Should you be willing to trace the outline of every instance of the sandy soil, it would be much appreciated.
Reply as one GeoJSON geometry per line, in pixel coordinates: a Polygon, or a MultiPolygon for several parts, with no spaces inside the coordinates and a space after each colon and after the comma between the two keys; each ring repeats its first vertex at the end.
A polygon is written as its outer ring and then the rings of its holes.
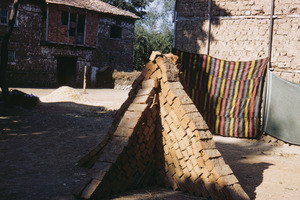
{"type": "MultiPolygon", "coordinates": [[[[41,103],[34,108],[10,107],[0,104],[0,199],[32,200],[41,199],[64,200],[73,199],[71,192],[74,187],[85,175],[87,171],[76,164],[79,159],[87,153],[103,139],[111,124],[115,112],[127,98],[128,91],[103,89],[88,89],[86,94],[82,94],[82,90],[78,90],[88,102],[82,103],[70,102],[55,102],[41,103]]],[[[214,136],[218,148],[225,160],[229,164],[245,190],[252,199],[262,200],[271,199],[275,200],[292,199],[298,199],[300,195],[300,147],[282,143],[270,137],[266,136],[259,140],[253,140],[229,138],[214,136]]],[[[127,199],[131,200],[146,199],[200,199],[187,194],[165,188],[147,188],[142,190],[131,191],[118,195],[109,197],[108,199],[127,199]]],[[[43,97],[52,93],[53,89],[34,89],[22,88],[21,91],[43,97]]]]}

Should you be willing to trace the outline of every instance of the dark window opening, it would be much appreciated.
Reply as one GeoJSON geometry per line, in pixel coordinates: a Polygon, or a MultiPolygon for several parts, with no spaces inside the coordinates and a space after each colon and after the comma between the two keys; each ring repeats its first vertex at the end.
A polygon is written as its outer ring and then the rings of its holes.
{"type": "Polygon", "coordinates": [[[64,11],[62,11],[61,16],[61,21],[62,25],[68,25],[68,23],[69,13],[64,11]]]}
{"type": "Polygon", "coordinates": [[[84,39],[85,23],[85,16],[83,15],[78,15],[77,33],[76,43],[78,44],[82,44],[84,43],[84,39]]]}
{"type": "Polygon", "coordinates": [[[75,57],[60,57],[58,58],[57,59],[57,80],[59,85],[72,86],[76,85],[76,70],[77,58],[75,57]]]}
{"type": "Polygon", "coordinates": [[[8,14],[7,9],[0,9],[1,13],[0,11],[0,24],[8,24],[8,14]]]}
{"type": "Polygon", "coordinates": [[[69,36],[75,36],[76,26],[76,14],[70,14],[70,23],[69,32],[69,36]]]}
{"type": "Polygon", "coordinates": [[[122,34],[122,28],[118,26],[112,25],[111,28],[110,33],[110,37],[113,38],[121,38],[122,34]]]}
{"type": "Polygon", "coordinates": [[[8,62],[15,62],[15,50],[8,50],[8,62]]]}

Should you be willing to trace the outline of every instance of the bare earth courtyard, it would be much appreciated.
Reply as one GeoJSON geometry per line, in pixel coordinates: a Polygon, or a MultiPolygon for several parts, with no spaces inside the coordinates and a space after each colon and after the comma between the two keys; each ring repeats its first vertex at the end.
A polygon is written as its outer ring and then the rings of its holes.
{"type": "MultiPolygon", "coordinates": [[[[96,89],[88,89],[86,94],[81,95],[85,98],[78,101],[57,102],[54,98],[44,98],[44,102],[33,108],[8,107],[0,103],[0,199],[7,200],[34,200],[38,199],[65,200],[74,199],[71,193],[76,184],[86,175],[87,169],[81,168],[76,164],[79,159],[87,153],[103,139],[111,124],[115,112],[127,98],[128,91],[124,90],[96,89]]],[[[264,200],[271,199],[275,200],[292,199],[298,199],[300,195],[300,146],[285,144],[270,137],[265,136],[258,140],[239,139],[214,136],[217,147],[226,161],[230,166],[244,189],[251,199],[264,200]]],[[[202,199],[179,191],[173,191],[167,188],[154,187],[140,190],[130,191],[123,194],[112,196],[107,199],[128,199],[132,200],[145,199],[202,199]]],[[[21,91],[39,96],[43,102],[43,97],[49,95],[55,89],[43,89],[19,88],[21,91]]],[[[83,93],[81,89],[77,91],[83,93]]]]}

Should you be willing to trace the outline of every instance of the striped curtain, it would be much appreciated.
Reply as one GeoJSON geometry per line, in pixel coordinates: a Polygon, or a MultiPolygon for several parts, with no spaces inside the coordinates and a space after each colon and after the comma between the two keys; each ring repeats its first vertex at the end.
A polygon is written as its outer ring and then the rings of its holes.
{"type": "Polygon", "coordinates": [[[187,89],[190,96],[206,121],[212,133],[223,136],[256,138],[259,132],[261,113],[262,85],[265,69],[269,58],[245,62],[241,62],[227,61],[219,59],[206,55],[193,54],[174,49],[173,53],[179,56],[179,60],[182,68],[187,89]]]}

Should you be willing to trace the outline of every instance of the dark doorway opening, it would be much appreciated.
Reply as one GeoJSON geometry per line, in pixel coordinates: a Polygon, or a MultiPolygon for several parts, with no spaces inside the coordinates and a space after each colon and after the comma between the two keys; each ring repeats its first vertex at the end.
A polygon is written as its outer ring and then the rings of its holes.
{"type": "Polygon", "coordinates": [[[58,83],[60,86],[64,85],[69,86],[73,86],[75,85],[76,77],[76,68],[77,58],[75,57],[58,57],[57,60],[57,71],[58,83]]]}

